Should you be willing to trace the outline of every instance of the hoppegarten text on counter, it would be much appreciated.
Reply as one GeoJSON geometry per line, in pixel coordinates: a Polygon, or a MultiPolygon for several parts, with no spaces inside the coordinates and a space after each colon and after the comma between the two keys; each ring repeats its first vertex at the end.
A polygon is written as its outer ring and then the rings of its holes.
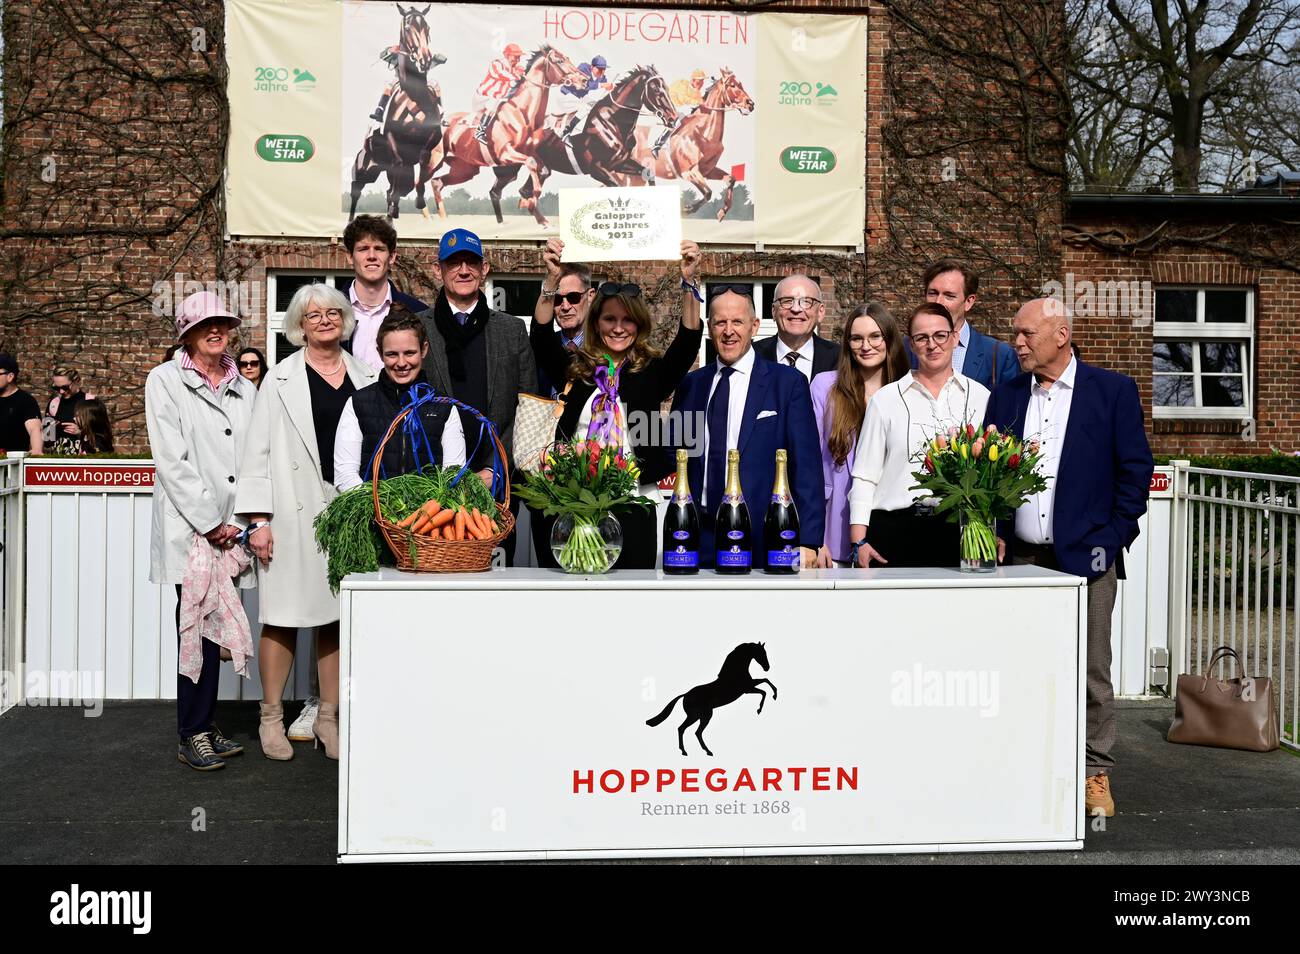
{"type": "Polygon", "coordinates": [[[659,792],[671,792],[800,791],[827,791],[858,790],[859,766],[837,767],[743,768],[733,775],[725,769],[660,769],[602,770],[573,770],[572,794],[659,792]]]}

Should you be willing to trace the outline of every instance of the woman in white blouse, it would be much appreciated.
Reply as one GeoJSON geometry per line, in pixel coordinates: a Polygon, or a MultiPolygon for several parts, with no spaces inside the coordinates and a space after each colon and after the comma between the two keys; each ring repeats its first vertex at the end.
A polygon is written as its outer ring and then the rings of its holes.
{"type": "MultiPolygon", "coordinates": [[[[408,402],[412,386],[428,383],[422,366],[430,348],[423,321],[396,304],[381,324],[377,334],[377,344],[384,367],[374,384],[357,391],[343,409],[334,446],[334,475],[336,487],[341,493],[371,479],[372,458],[392,421],[408,402]]],[[[466,448],[460,416],[450,404],[427,402],[418,408],[424,436],[422,441],[412,441],[409,430],[401,425],[385,446],[381,462],[381,476],[389,477],[414,472],[434,458],[439,466],[460,466],[466,461],[466,448]]]]}
{"type": "Polygon", "coordinates": [[[982,385],[952,370],[952,353],[957,341],[950,313],[940,304],[931,302],[920,305],[907,321],[907,333],[919,367],[878,391],[868,406],[856,451],[849,498],[850,520],[850,548],[854,565],[868,567],[875,563],[901,567],[954,566],[958,563],[959,530],[956,524],[933,512],[939,501],[924,498],[924,492],[909,490],[916,482],[912,474],[921,467],[925,446],[936,434],[953,426],[981,426],[990,391],[982,385]]]}

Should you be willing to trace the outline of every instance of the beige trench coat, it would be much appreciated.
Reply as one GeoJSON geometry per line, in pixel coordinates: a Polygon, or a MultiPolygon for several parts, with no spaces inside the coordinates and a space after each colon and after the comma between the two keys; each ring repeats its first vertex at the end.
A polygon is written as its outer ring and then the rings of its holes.
{"type": "MultiPolygon", "coordinates": [[[[298,351],[269,370],[259,390],[237,488],[235,512],[242,515],[270,513],[274,552],[267,568],[256,558],[261,623],[287,627],[312,627],[339,620],[339,601],[328,587],[325,555],[317,548],[312,521],[336,494],[335,488],[322,479],[304,351],[298,351]]],[[[361,389],[376,380],[376,372],[343,351],[342,356],[354,388],[361,389]]]]}
{"type": "MultiPolygon", "coordinates": [[[[155,466],[149,581],[161,584],[182,584],[194,533],[205,533],[233,520],[236,486],[257,392],[252,382],[238,375],[215,393],[198,371],[182,369],[179,355],[149,371],[145,392],[148,436],[155,466]]],[[[238,578],[241,588],[255,585],[251,567],[238,578]]]]}

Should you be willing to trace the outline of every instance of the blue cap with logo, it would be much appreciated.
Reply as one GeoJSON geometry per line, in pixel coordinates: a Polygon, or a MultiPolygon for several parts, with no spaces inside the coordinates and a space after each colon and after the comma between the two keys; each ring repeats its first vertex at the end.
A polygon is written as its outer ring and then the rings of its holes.
{"type": "Polygon", "coordinates": [[[469,252],[483,259],[483,250],[481,241],[475,233],[463,228],[458,228],[447,232],[442,237],[439,244],[439,261],[444,261],[453,255],[462,252],[469,252]]]}

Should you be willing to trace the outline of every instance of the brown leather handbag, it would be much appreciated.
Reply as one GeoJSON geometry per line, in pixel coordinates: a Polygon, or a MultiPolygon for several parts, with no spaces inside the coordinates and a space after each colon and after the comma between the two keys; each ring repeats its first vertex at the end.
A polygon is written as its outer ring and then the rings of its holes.
{"type": "Polygon", "coordinates": [[[1166,739],[1171,742],[1265,752],[1279,747],[1279,729],[1271,679],[1265,676],[1242,676],[1227,680],[1213,679],[1210,673],[1219,657],[1235,659],[1239,673],[1246,671],[1236,651],[1222,645],[1213,654],[1201,675],[1184,674],[1178,677],[1175,715],[1166,739]]]}

